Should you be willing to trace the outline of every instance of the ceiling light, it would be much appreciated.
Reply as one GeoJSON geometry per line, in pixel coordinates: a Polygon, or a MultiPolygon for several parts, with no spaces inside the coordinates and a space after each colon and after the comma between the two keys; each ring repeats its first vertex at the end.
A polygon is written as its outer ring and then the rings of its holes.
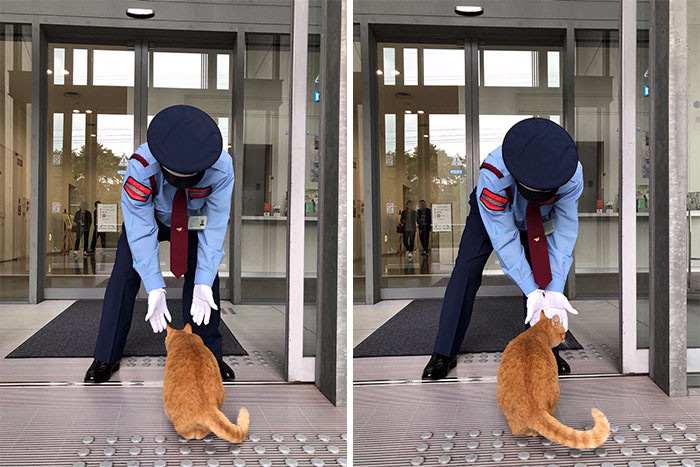
{"type": "Polygon", "coordinates": [[[90,109],[86,109],[85,112],[87,114],[91,114],[93,111],[90,109]]]}
{"type": "Polygon", "coordinates": [[[417,114],[424,114],[424,111],[423,110],[419,110],[418,109],[417,114]]]}
{"type": "Polygon", "coordinates": [[[398,75],[401,73],[397,70],[394,70],[393,73],[394,75],[398,75]]]}
{"type": "Polygon", "coordinates": [[[423,137],[425,138],[429,138],[429,135],[428,134],[424,134],[423,137]]]}
{"type": "Polygon", "coordinates": [[[89,135],[92,137],[96,137],[96,134],[93,133],[89,135]]]}
{"type": "Polygon", "coordinates": [[[405,114],[410,114],[413,112],[410,110],[405,110],[405,114]]]}
{"type": "Polygon", "coordinates": [[[53,73],[54,72],[50,69],[47,69],[47,73],[48,75],[52,75],[53,73]]]}
{"type": "Polygon", "coordinates": [[[67,70],[64,70],[62,71],[63,75],[68,75],[71,73],[67,70]]]}
{"type": "Polygon", "coordinates": [[[376,72],[377,75],[383,75],[383,71],[379,69],[376,72]]]}
{"type": "Polygon", "coordinates": [[[479,6],[455,6],[455,13],[462,16],[478,16],[483,15],[484,11],[483,7],[479,6]]]}
{"type": "Polygon", "coordinates": [[[79,109],[73,109],[73,113],[78,114],[76,113],[80,113],[79,109]]]}
{"type": "Polygon", "coordinates": [[[155,13],[153,9],[145,8],[126,8],[126,15],[132,18],[139,19],[148,19],[154,17],[155,13]]]}

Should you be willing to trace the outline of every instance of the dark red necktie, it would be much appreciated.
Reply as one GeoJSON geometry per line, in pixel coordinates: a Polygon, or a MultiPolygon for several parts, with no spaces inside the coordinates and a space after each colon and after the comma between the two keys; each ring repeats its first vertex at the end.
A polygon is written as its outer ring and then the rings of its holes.
{"type": "Polygon", "coordinates": [[[170,242],[170,263],[172,273],[178,278],[182,276],[187,270],[188,236],[187,196],[184,189],[178,189],[173,200],[171,219],[170,242]]]}
{"type": "Polygon", "coordinates": [[[527,206],[526,213],[527,233],[531,263],[535,281],[543,290],[551,282],[552,278],[546,238],[540,210],[540,204],[531,202],[527,206]]]}

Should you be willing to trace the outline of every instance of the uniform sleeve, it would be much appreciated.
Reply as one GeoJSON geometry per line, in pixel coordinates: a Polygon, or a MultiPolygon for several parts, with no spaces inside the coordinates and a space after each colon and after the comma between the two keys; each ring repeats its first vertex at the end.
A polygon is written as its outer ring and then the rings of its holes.
{"type": "Polygon", "coordinates": [[[121,203],[128,244],[131,250],[134,268],[141,278],[147,291],[166,287],[160,270],[159,255],[158,228],[155,220],[152,188],[143,167],[139,161],[132,159],[127,166],[124,183],[122,188],[121,203]]]}
{"type": "Polygon", "coordinates": [[[215,278],[219,266],[225,254],[223,246],[230,214],[231,198],[234,181],[233,166],[229,165],[225,174],[212,188],[211,193],[207,196],[203,211],[207,216],[207,221],[205,229],[198,232],[198,248],[197,267],[195,275],[195,284],[203,284],[211,287],[215,278]]]}
{"type": "Polygon", "coordinates": [[[501,265],[503,272],[515,282],[526,295],[537,289],[532,270],[526,258],[524,249],[520,242],[520,234],[513,217],[511,202],[507,197],[504,189],[499,189],[499,179],[493,174],[487,170],[481,170],[477,187],[477,202],[482,220],[501,265]]]}
{"type": "Polygon", "coordinates": [[[554,220],[554,232],[547,239],[552,279],[545,290],[563,292],[567,276],[573,261],[572,254],[578,234],[578,200],[582,193],[583,189],[582,167],[579,162],[577,170],[569,183],[569,189],[558,198],[554,204],[552,209],[554,220]]]}

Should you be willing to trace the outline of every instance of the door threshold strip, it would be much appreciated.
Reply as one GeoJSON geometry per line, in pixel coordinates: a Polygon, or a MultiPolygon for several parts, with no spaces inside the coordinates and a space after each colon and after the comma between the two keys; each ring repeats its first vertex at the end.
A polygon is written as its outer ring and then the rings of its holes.
{"type": "MultiPolygon", "coordinates": [[[[497,383],[497,376],[473,376],[475,377],[452,378],[448,378],[440,380],[404,379],[382,380],[358,381],[353,382],[353,386],[377,386],[402,384],[406,385],[455,384],[474,384],[497,383]]],[[[559,376],[559,380],[578,379],[598,379],[623,377],[644,376],[649,374],[647,373],[622,374],[616,373],[601,373],[599,374],[589,374],[563,375],[559,376]]]]}

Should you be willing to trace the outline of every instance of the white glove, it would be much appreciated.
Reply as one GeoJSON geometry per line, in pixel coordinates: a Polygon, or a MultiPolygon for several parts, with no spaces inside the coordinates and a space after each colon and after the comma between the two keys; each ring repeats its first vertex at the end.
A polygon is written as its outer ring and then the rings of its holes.
{"type": "Polygon", "coordinates": [[[545,291],[545,313],[547,317],[552,318],[555,314],[560,316],[564,328],[568,331],[568,313],[575,314],[579,313],[572,307],[565,295],[559,292],[549,291],[545,291]]]}
{"type": "Polygon", "coordinates": [[[212,308],[218,311],[218,307],[215,304],[211,287],[201,284],[196,284],[194,287],[193,299],[191,309],[191,315],[194,322],[198,325],[205,324],[203,325],[208,325],[212,308]]]}
{"type": "Polygon", "coordinates": [[[541,311],[545,310],[545,293],[543,289],[538,289],[527,295],[527,315],[525,321],[526,324],[530,323],[530,326],[534,326],[539,319],[541,311]]]}
{"type": "Polygon", "coordinates": [[[149,291],[148,302],[148,311],[145,320],[150,322],[154,333],[158,333],[166,329],[167,324],[166,321],[171,321],[171,316],[167,307],[166,298],[166,291],[162,288],[149,291]]]}

